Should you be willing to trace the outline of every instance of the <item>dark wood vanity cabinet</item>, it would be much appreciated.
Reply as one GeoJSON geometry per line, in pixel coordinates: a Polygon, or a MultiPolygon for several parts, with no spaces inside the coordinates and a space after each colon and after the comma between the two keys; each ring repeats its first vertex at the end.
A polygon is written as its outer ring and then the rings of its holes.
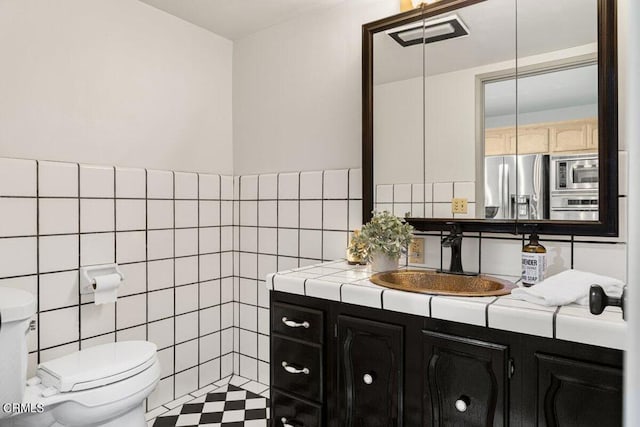
{"type": "Polygon", "coordinates": [[[424,424],[436,426],[503,426],[508,424],[509,364],[509,350],[507,346],[467,338],[427,331],[423,331],[422,375],[423,381],[424,424]]]}
{"type": "Polygon", "coordinates": [[[327,311],[325,305],[308,301],[304,304],[291,304],[283,302],[276,302],[272,297],[271,312],[271,380],[272,385],[271,404],[271,425],[281,427],[324,426],[326,396],[325,392],[327,381],[326,369],[325,326],[327,311]]]}
{"type": "Polygon", "coordinates": [[[548,427],[573,425],[583,427],[622,426],[622,369],[616,368],[554,356],[536,353],[538,382],[537,410],[538,414],[538,425],[548,427]],[[611,408],[619,408],[619,411],[612,411],[611,408]]]}
{"type": "Polygon", "coordinates": [[[561,427],[622,426],[622,351],[456,323],[277,292],[271,292],[271,321],[271,425],[280,427],[327,426],[338,427],[443,426],[477,427],[492,426],[556,426],[561,427]]]}
{"type": "Polygon", "coordinates": [[[338,388],[337,397],[340,425],[347,427],[353,426],[388,427],[403,425],[401,406],[403,399],[403,334],[403,327],[340,314],[337,319],[337,330],[338,388]]]}

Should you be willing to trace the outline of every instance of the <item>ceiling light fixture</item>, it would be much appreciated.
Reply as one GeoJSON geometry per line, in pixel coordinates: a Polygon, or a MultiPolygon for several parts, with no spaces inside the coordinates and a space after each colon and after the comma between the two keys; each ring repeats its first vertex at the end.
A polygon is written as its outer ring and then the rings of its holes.
{"type": "Polygon", "coordinates": [[[431,4],[436,2],[440,0],[411,0],[413,7],[416,8],[422,5],[423,4],[431,4]]]}
{"type": "Polygon", "coordinates": [[[440,0],[400,0],[400,11],[403,12],[411,10],[417,8],[421,7],[423,5],[427,5],[435,3],[440,0]]]}
{"type": "Polygon", "coordinates": [[[410,24],[387,31],[387,34],[391,37],[403,47],[424,43],[426,44],[469,35],[469,30],[457,14],[422,22],[418,22],[410,24]]]}

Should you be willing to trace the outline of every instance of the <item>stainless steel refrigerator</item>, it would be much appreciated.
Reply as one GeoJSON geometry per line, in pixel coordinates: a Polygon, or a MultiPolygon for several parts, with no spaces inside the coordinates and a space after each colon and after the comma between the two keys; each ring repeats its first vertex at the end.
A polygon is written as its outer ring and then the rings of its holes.
{"type": "Polygon", "coordinates": [[[485,157],[484,173],[485,181],[485,217],[489,219],[517,219],[530,220],[549,219],[549,156],[541,154],[525,155],[493,156],[485,157]]]}

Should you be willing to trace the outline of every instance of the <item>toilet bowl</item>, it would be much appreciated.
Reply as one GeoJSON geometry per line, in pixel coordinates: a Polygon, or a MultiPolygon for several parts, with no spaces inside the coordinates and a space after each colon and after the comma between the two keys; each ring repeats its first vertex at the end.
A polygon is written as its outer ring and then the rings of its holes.
{"type": "Polygon", "coordinates": [[[26,363],[27,359],[26,338],[29,328],[29,320],[35,311],[35,305],[28,296],[33,297],[26,292],[13,289],[0,288],[0,349],[0,371],[7,373],[6,381],[0,381],[0,399],[4,403],[21,403],[23,408],[31,408],[30,412],[19,414],[0,414],[0,427],[146,427],[143,402],[155,388],[160,378],[160,366],[157,357],[155,344],[144,341],[128,341],[104,344],[79,351],[40,364],[37,369],[36,376],[26,381],[26,363]]]}

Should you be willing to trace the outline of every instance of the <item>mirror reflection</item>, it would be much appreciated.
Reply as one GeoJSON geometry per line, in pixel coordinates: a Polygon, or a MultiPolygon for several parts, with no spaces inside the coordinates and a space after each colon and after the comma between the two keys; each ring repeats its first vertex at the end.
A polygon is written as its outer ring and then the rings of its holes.
{"type": "Polygon", "coordinates": [[[424,16],[420,21],[374,34],[374,209],[391,211],[400,216],[431,218],[469,218],[493,220],[598,220],[598,78],[597,55],[597,0],[532,1],[518,0],[489,0],[436,16],[424,16]]]}

